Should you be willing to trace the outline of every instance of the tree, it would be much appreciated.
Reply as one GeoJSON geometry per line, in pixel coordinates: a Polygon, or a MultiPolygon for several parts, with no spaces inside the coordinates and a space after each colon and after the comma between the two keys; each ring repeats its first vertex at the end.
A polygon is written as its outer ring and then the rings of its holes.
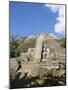
{"type": "Polygon", "coordinates": [[[12,36],[10,40],[10,56],[11,58],[16,56],[15,53],[15,51],[18,46],[18,44],[15,38],[12,36]]]}
{"type": "Polygon", "coordinates": [[[10,57],[12,58],[20,55],[19,51],[17,54],[16,50],[19,45],[23,44],[24,40],[25,42],[26,37],[21,37],[18,39],[12,36],[10,39],[10,57]]]}
{"type": "Polygon", "coordinates": [[[65,38],[61,38],[60,41],[62,47],[65,48],[66,48],[66,39],[65,38]]]}

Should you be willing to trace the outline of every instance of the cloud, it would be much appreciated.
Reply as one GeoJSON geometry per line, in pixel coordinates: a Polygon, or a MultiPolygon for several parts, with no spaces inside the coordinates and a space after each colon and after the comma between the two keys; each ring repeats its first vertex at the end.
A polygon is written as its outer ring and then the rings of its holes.
{"type": "Polygon", "coordinates": [[[49,4],[45,4],[44,6],[49,8],[53,13],[56,13],[57,11],[58,15],[56,19],[56,22],[54,26],[54,29],[56,33],[63,34],[64,36],[65,32],[65,5],[55,5],[49,4]]]}

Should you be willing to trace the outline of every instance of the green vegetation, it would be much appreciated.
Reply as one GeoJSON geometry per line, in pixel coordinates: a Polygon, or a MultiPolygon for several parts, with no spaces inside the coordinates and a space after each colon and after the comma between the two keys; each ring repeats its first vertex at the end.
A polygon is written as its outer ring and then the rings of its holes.
{"type": "Polygon", "coordinates": [[[60,39],[61,47],[66,48],[66,39],[64,38],[62,38],[60,39]]]}
{"type": "Polygon", "coordinates": [[[26,37],[21,37],[21,38],[17,40],[17,44],[19,45],[23,44],[24,40],[25,42],[26,37]]]}
{"type": "Polygon", "coordinates": [[[20,53],[25,52],[25,54],[28,50],[28,48],[34,48],[36,43],[36,38],[32,38],[28,39],[27,37],[27,39],[24,43],[20,44],[16,50],[17,53],[20,53]]]}
{"type": "Polygon", "coordinates": [[[23,44],[24,40],[25,42],[26,37],[21,37],[18,39],[17,39],[13,37],[11,37],[10,46],[10,55],[11,59],[13,57],[19,56],[19,53],[16,53],[16,50],[19,45],[23,44]]]}

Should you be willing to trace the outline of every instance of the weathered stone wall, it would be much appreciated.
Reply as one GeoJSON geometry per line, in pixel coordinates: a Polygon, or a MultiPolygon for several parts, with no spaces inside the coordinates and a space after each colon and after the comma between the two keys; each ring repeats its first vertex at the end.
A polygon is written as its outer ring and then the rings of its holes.
{"type": "Polygon", "coordinates": [[[44,38],[46,36],[42,35],[39,35],[36,42],[35,52],[33,53],[35,53],[34,58],[34,62],[36,62],[36,63],[41,61],[41,56],[43,44],[44,38]]]}
{"type": "Polygon", "coordinates": [[[50,73],[54,75],[52,76],[59,76],[64,75],[65,71],[65,50],[61,48],[59,42],[58,44],[57,40],[54,39],[50,37],[48,39],[48,36],[43,34],[41,34],[37,37],[36,44],[35,48],[28,48],[27,52],[25,54],[23,51],[19,57],[10,59],[10,74],[12,77],[13,80],[17,74],[20,73],[21,73],[20,78],[19,76],[20,80],[23,76],[24,78],[25,73],[27,73],[27,77],[31,77],[40,76],[40,77],[48,75],[50,73]],[[51,38],[51,40],[49,39],[51,38]]]}

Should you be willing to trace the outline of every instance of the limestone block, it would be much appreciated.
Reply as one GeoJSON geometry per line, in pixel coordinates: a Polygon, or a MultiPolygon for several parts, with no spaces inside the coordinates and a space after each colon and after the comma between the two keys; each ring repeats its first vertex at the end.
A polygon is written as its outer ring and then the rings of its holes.
{"type": "Polygon", "coordinates": [[[65,71],[64,69],[60,70],[59,69],[57,70],[58,69],[53,69],[53,76],[57,76],[62,77],[60,76],[64,75],[65,71]]]}
{"type": "Polygon", "coordinates": [[[49,47],[48,49],[47,47],[47,57],[49,57],[50,51],[49,47]]]}
{"type": "Polygon", "coordinates": [[[36,48],[28,48],[28,52],[30,53],[35,51],[33,50],[36,48]]]}
{"type": "Polygon", "coordinates": [[[17,59],[18,58],[11,58],[9,62],[9,66],[10,70],[12,69],[16,70],[18,66],[17,59]]]}
{"type": "Polygon", "coordinates": [[[11,58],[9,62],[9,69],[10,75],[12,79],[15,79],[16,73],[16,71],[18,67],[17,58],[11,58]]]}
{"type": "Polygon", "coordinates": [[[54,55],[54,53],[50,53],[50,58],[54,58],[55,53],[54,55]]]}
{"type": "Polygon", "coordinates": [[[46,62],[46,59],[44,58],[43,57],[42,62],[46,62]]]}
{"type": "Polygon", "coordinates": [[[47,52],[43,52],[43,59],[46,59],[47,57],[47,52]]]}
{"type": "Polygon", "coordinates": [[[34,59],[35,62],[40,62],[41,58],[42,48],[43,47],[44,35],[39,35],[36,42],[35,52],[34,59]]]}
{"type": "Polygon", "coordinates": [[[43,52],[46,52],[46,48],[43,48],[43,52]]]}
{"type": "Polygon", "coordinates": [[[39,64],[32,64],[28,63],[30,64],[25,63],[23,65],[22,63],[22,68],[17,72],[21,72],[20,78],[22,78],[25,73],[27,73],[27,77],[33,77],[38,76],[40,67],[39,64]]]}

